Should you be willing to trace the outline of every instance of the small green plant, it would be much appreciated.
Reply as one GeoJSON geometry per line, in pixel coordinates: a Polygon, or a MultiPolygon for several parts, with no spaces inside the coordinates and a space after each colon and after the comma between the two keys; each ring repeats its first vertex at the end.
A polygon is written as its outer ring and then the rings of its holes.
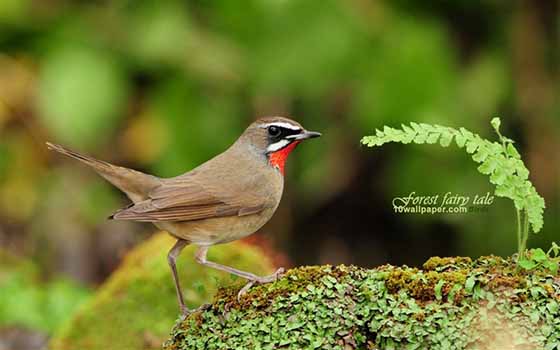
{"type": "Polygon", "coordinates": [[[518,261],[518,265],[523,269],[528,271],[533,270],[541,269],[550,271],[553,274],[557,274],[559,267],[559,262],[560,258],[558,256],[560,252],[560,247],[554,241],[551,247],[546,253],[542,248],[531,249],[518,261]]]}
{"type": "Polygon", "coordinates": [[[522,261],[525,253],[530,226],[535,234],[543,227],[543,211],[545,207],[545,202],[528,179],[529,172],[514,145],[514,141],[502,135],[500,131],[500,118],[493,118],[491,124],[499,137],[499,142],[493,142],[482,138],[478,135],[464,128],[456,129],[439,125],[411,122],[410,126],[402,125],[402,129],[397,129],[386,126],[381,130],[377,129],[375,135],[363,137],[361,142],[369,147],[378,146],[391,142],[425,144],[439,144],[444,147],[448,147],[454,139],[457,146],[465,149],[467,153],[472,154],[472,159],[480,164],[477,169],[481,173],[489,176],[490,182],[496,186],[495,196],[509,198],[513,201],[517,216],[517,227],[518,261],[522,261]]]}

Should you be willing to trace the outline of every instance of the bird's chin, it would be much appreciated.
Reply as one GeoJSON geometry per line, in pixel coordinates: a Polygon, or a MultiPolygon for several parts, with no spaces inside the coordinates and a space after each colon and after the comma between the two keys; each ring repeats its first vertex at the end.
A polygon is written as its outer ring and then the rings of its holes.
{"type": "Polygon", "coordinates": [[[274,167],[278,168],[281,173],[284,174],[285,164],[289,155],[296,147],[301,141],[294,141],[285,147],[277,151],[269,153],[268,156],[269,164],[274,167]]]}

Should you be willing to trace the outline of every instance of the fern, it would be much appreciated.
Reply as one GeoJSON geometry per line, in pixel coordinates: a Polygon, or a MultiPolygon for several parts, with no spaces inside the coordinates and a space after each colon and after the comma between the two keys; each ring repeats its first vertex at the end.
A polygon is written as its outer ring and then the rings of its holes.
{"type": "Polygon", "coordinates": [[[543,211],[545,207],[545,202],[528,179],[529,173],[514,145],[514,141],[502,135],[499,129],[501,122],[499,118],[493,118],[491,123],[499,138],[499,142],[489,141],[464,128],[457,129],[438,125],[411,122],[409,126],[403,124],[401,129],[397,129],[386,126],[381,130],[376,130],[375,135],[365,137],[360,141],[369,147],[378,146],[391,142],[425,144],[439,144],[444,147],[448,147],[454,140],[457,147],[465,149],[467,153],[472,154],[472,158],[475,162],[480,164],[477,169],[481,173],[489,176],[490,182],[496,186],[495,191],[495,196],[508,198],[513,201],[517,215],[518,258],[524,255],[530,225],[534,233],[539,232],[543,225],[543,211]]]}

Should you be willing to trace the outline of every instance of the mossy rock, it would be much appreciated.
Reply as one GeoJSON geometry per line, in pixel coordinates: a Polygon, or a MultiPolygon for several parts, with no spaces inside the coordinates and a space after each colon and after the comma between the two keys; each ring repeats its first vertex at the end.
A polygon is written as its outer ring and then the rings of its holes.
{"type": "MultiPolygon", "coordinates": [[[[49,350],[59,350],[118,349],[127,350],[160,349],[163,342],[169,335],[169,331],[179,316],[179,311],[174,286],[166,257],[175,240],[165,233],[159,233],[130,252],[121,265],[99,289],[93,298],[81,308],[67,324],[54,336],[49,345],[49,350]]],[[[188,307],[195,307],[211,300],[219,285],[234,285],[239,286],[245,282],[240,279],[233,279],[230,275],[197,264],[194,259],[195,246],[188,246],[183,251],[178,260],[177,266],[188,307]]],[[[274,270],[271,263],[258,247],[238,242],[213,247],[209,250],[208,259],[259,274],[268,274],[274,270]]]]}
{"type": "Polygon", "coordinates": [[[28,259],[18,257],[0,249],[0,329],[9,329],[13,327],[21,327],[50,334],[58,327],[68,319],[68,315],[74,311],[89,295],[89,290],[65,278],[55,276],[45,279],[38,266],[28,259]]]}
{"type": "Polygon", "coordinates": [[[472,261],[468,258],[433,258],[424,264],[423,269],[387,265],[371,270],[350,266],[324,266],[302,267],[288,271],[284,278],[271,284],[254,287],[238,302],[235,288],[221,289],[210,309],[193,315],[177,323],[164,347],[168,350],[207,349],[418,349],[560,349],[560,277],[543,270],[530,273],[517,270],[512,260],[489,256],[472,261]]]}

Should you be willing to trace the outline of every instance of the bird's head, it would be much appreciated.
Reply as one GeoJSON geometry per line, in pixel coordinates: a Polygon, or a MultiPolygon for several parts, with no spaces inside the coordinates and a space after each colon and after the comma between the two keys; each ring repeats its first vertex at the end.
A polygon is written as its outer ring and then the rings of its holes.
{"type": "Polygon", "coordinates": [[[321,136],[319,132],[308,131],[297,122],[287,118],[281,117],[265,117],[257,120],[249,126],[241,137],[244,141],[249,142],[256,151],[264,155],[271,166],[276,167],[283,174],[286,160],[291,151],[301,142],[308,139],[321,136]]]}

